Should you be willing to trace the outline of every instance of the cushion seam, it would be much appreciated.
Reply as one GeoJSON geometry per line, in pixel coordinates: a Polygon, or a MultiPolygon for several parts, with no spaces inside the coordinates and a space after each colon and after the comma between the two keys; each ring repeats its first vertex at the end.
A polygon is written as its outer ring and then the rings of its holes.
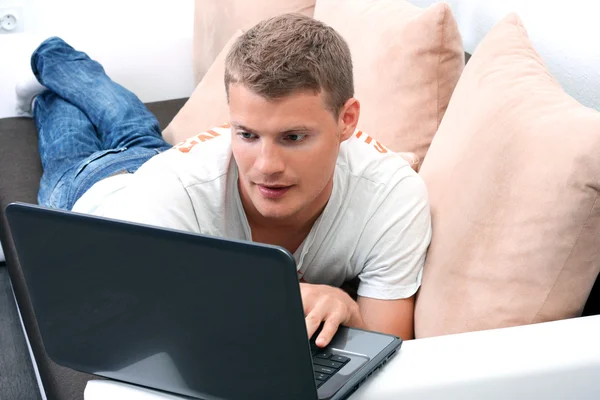
{"type": "Polygon", "coordinates": [[[436,132],[439,127],[441,121],[440,114],[441,114],[440,109],[440,89],[441,69],[442,71],[441,65],[443,49],[446,22],[448,11],[447,7],[448,6],[444,7],[444,12],[441,23],[441,27],[440,44],[438,58],[436,88],[437,91],[436,96],[436,132]]]}

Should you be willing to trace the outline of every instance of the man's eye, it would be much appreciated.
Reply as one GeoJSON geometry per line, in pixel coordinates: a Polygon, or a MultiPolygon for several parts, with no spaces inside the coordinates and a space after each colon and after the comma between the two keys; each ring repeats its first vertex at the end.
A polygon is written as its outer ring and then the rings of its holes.
{"type": "Polygon", "coordinates": [[[252,139],[256,137],[253,133],[245,132],[238,132],[238,135],[242,138],[248,140],[248,139],[252,139]]]}
{"type": "Polygon", "coordinates": [[[291,134],[285,136],[285,140],[293,142],[299,142],[303,140],[304,140],[307,135],[305,134],[291,134]]]}

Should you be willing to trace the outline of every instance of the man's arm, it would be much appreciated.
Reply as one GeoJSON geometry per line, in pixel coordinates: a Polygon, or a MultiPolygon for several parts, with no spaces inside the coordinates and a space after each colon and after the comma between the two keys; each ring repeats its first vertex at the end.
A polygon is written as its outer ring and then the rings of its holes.
{"type": "Polygon", "coordinates": [[[413,321],[414,309],[414,296],[405,299],[391,300],[381,300],[364,297],[359,297],[357,301],[363,321],[363,328],[369,330],[395,335],[400,337],[404,340],[413,339],[414,337],[413,321]]]}
{"type": "Polygon", "coordinates": [[[308,285],[301,290],[309,336],[316,331],[321,321],[326,322],[317,340],[317,345],[323,346],[331,340],[339,324],[397,335],[404,339],[413,338],[414,296],[420,285],[420,277],[431,236],[431,218],[425,185],[418,175],[400,176],[395,185],[390,182],[388,195],[363,229],[360,243],[353,261],[362,267],[358,275],[360,282],[357,293],[358,297],[357,303],[343,290],[322,285],[308,285]]]}
{"type": "Polygon", "coordinates": [[[397,335],[406,340],[413,338],[414,297],[420,285],[421,275],[432,233],[430,212],[425,184],[417,175],[403,177],[392,187],[388,196],[365,229],[363,236],[365,248],[370,250],[364,253],[364,266],[359,275],[358,297],[357,301],[366,329],[397,335]]]}

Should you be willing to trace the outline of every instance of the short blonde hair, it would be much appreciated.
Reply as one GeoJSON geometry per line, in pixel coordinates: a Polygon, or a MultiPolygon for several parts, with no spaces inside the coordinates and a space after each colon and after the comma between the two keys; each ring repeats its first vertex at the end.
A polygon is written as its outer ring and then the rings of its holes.
{"type": "Polygon", "coordinates": [[[279,99],[298,91],[310,90],[319,93],[323,91],[326,103],[336,117],[346,101],[354,96],[354,89],[351,54],[346,42],[334,29],[312,18],[299,14],[284,14],[261,22],[246,32],[234,43],[227,56],[225,64],[225,86],[229,100],[229,85],[233,83],[241,84],[251,91],[268,99],[279,99]]]}

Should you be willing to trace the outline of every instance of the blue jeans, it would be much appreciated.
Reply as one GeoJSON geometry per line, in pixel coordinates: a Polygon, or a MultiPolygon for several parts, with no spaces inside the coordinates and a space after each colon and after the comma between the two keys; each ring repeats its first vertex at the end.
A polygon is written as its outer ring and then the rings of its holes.
{"type": "Polygon", "coordinates": [[[82,52],[77,51],[59,38],[50,38],[42,43],[34,52],[31,58],[31,67],[39,82],[49,89],[37,96],[34,105],[33,114],[39,133],[39,149],[43,170],[38,196],[39,204],[55,208],[71,209],[77,200],[95,183],[112,175],[123,172],[134,172],[151,157],[172,147],[163,139],[157,119],[135,95],[109,78],[101,65],[82,52]]]}

